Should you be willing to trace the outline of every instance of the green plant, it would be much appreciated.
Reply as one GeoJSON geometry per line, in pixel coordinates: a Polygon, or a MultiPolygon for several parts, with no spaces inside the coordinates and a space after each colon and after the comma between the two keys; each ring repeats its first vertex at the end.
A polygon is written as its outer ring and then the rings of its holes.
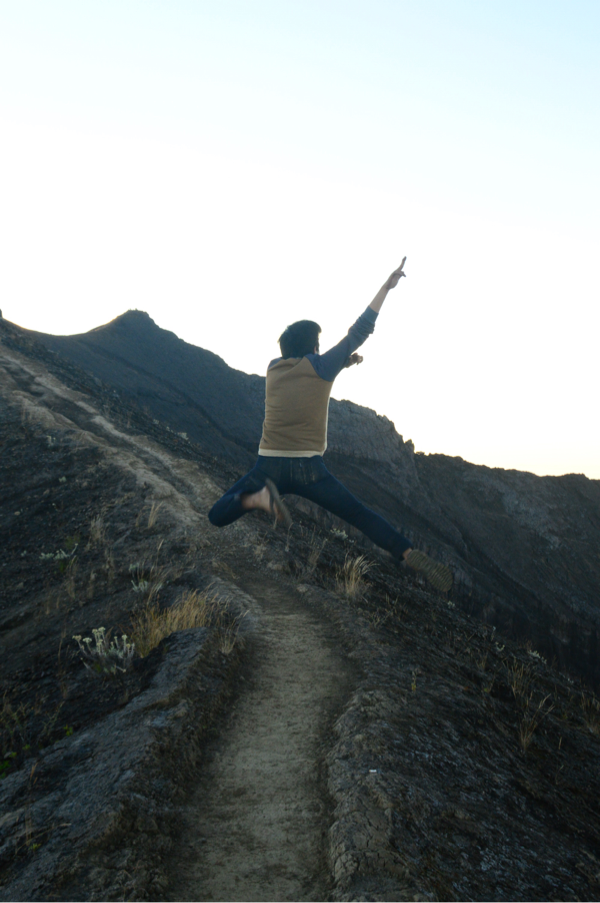
{"type": "Polygon", "coordinates": [[[110,642],[110,633],[107,637],[105,628],[101,627],[92,630],[93,637],[73,636],[73,639],[77,642],[84,666],[92,673],[102,676],[114,676],[119,672],[126,672],[131,666],[135,650],[135,644],[128,641],[127,635],[123,634],[120,638],[114,638],[110,642]]]}
{"type": "Polygon", "coordinates": [[[64,561],[70,559],[73,555],[78,545],[75,545],[70,551],[66,551],[61,549],[54,553],[40,553],[40,559],[46,561],[54,560],[55,561],[64,561]]]}
{"type": "Polygon", "coordinates": [[[10,700],[5,693],[0,710],[0,748],[2,755],[0,762],[0,778],[5,776],[12,768],[20,766],[27,753],[34,749],[41,749],[56,738],[54,732],[57,719],[63,704],[62,700],[54,708],[48,705],[46,698],[36,698],[35,702],[16,703],[10,700]]]}
{"type": "Polygon", "coordinates": [[[143,595],[147,594],[151,598],[158,595],[164,584],[164,579],[167,569],[151,565],[147,572],[143,563],[136,563],[129,566],[129,571],[132,576],[131,583],[134,592],[143,595]]]}
{"type": "Polygon", "coordinates": [[[80,533],[75,534],[67,537],[64,542],[65,548],[67,552],[72,553],[78,546],[81,540],[80,533]]]}
{"type": "Polygon", "coordinates": [[[4,754],[3,758],[0,762],[0,779],[4,778],[10,769],[13,764],[14,759],[17,757],[17,753],[12,751],[4,754]]]}
{"type": "Polygon", "coordinates": [[[13,759],[16,754],[13,750],[21,748],[28,742],[27,731],[28,722],[33,710],[31,705],[23,702],[15,706],[5,695],[2,701],[2,707],[0,711],[0,736],[3,748],[12,750],[5,754],[5,759],[13,759]]]}

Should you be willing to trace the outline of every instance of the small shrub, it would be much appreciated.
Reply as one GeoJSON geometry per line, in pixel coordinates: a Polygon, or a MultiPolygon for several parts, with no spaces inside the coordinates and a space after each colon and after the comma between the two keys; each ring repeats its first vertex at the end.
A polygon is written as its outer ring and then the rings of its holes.
{"type": "Polygon", "coordinates": [[[93,638],[89,637],[74,636],[73,639],[77,642],[84,666],[92,673],[101,676],[114,676],[119,672],[126,672],[131,666],[135,650],[135,644],[128,641],[127,635],[123,635],[119,638],[114,638],[109,642],[111,635],[107,636],[105,627],[101,627],[92,630],[93,638]]]}
{"type": "Polygon", "coordinates": [[[62,571],[66,567],[65,563],[73,559],[74,559],[78,545],[76,542],[70,550],[66,551],[62,548],[55,552],[45,553],[40,553],[40,560],[45,561],[55,561],[59,563],[59,569],[62,571]]]}
{"type": "Polygon", "coordinates": [[[150,565],[146,571],[143,563],[134,563],[129,566],[129,572],[132,576],[131,583],[134,592],[143,595],[147,595],[150,600],[156,597],[164,586],[168,575],[170,573],[168,569],[154,565],[150,565]]]}

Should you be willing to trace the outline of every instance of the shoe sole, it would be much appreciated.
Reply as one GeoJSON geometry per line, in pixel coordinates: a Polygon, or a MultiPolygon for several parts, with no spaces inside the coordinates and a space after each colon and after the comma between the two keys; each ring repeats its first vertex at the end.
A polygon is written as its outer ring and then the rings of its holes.
{"type": "Polygon", "coordinates": [[[424,553],[417,550],[412,550],[409,554],[406,559],[407,564],[416,571],[423,574],[431,585],[435,588],[441,591],[446,592],[451,588],[453,581],[452,575],[449,569],[444,565],[431,559],[424,553]]]}
{"type": "Polygon", "coordinates": [[[275,515],[278,521],[282,521],[286,528],[289,529],[292,524],[292,519],[287,507],[281,498],[278,489],[271,479],[267,478],[265,482],[271,497],[271,510],[275,515]]]}

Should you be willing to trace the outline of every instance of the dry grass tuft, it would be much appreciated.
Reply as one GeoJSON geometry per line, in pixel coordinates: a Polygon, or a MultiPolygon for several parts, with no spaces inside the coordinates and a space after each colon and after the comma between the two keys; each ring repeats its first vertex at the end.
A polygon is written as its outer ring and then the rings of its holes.
{"type": "Polygon", "coordinates": [[[336,586],[338,593],[351,601],[355,601],[363,598],[365,594],[367,586],[366,582],[364,578],[369,571],[373,567],[372,563],[368,562],[364,554],[354,558],[347,554],[344,563],[341,568],[338,568],[336,578],[336,586]]]}
{"type": "Polygon", "coordinates": [[[594,694],[588,696],[582,691],[581,705],[584,721],[588,729],[597,736],[600,735],[600,702],[594,694]]]}
{"type": "Polygon", "coordinates": [[[147,518],[146,529],[151,530],[156,526],[160,512],[163,507],[163,502],[152,502],[149,508],[147,503],[142,507],[137,516],[135,523],[136,528],[142,528],[144,520],[146,520],[146,513],[148,514],[147,518]]]}
{"type": "Polygon", "coordinates": [[[97,545],[103,545],[105,541],[105,525],[102,515],[98,515],[92,519],[90,523],[90,530],[89,539],[87,547],[88,550],[97,545]]]}
{"type": "Polygon", "coordinates": [[[157,503],[153,502],[148,517],[147,528],[152,529],[156,525],[160,511],[163,506],[161,502],[157,503]]]}
{"type": "Polygon", "coordinates": [[[131,638],[139,655],[144,657],[166,637],[180,630],[202,627],[212,627],[217,629],[220,635],[220,647],[223,652],[229,653],[235,644],[241,618],[232,617],[225,602],[215,594],[194,590],[184,592],[179,601],[170,608],[161,610],[155,600],[149,599],[143,609],[134,616],[131,638]]]}
{"type": "Polygon", "coordinates": [[[519,662],[513,658],[513,664],[508,666],[508,681],[514,696],[517,699],[522,696],[526,696],[530,687],[532,676],[531,668],[519,662]]]}
{"type": "Polygon", "coordinates": [[[313,528],[312,532],[308,541],[308,551],[307,560],[300,574],[300,579],[305,580],[309,578],[315,573],[319,559],[327,543],[328,538],[324,537],[317,533],[317,530],[313,528]]]}
{"type": "Polygon", "coordinates": [[[71,602],[75,601],[76,595],[76,583],[77,561],[74,557],[67,564],[65,570],[65,576],[63,582],[64,589],[68,597],[71,602]]]}
{"type": "Polygon", "coordinates": [[[533,738],[535,732],[543,719],[554,709],[554,705],[550,703],[546,706],[550,696],[548,695],[541,700],[535,708],[532,702],[533,693],[525,701],[525,707],[524,714],[519,727],[519,739],[522,750],[526,753],[533,738]]]}

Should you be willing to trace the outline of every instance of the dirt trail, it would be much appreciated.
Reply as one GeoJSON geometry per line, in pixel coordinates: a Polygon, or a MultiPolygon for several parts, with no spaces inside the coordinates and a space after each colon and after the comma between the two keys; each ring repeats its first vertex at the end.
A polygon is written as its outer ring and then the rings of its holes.
{"type": "Polygon", "coordinates": [[[240,574],[240,551],[251,564],[235,582],[250,596],[254,627],[247,635],[247,659],[233,707],[224,714],[218,735],[205,753],[197,784],[190,788],[190,804],[184,813],[181,840],[170,868],[169,898],[181,900],[319,900],[329,896],[330,872],[327,863],[327,834],[331,819],[323,762],[331,743],[331,725],[347,701],[352,681],[349,663],[340,652],[334,628],[311,610],[299,592],[282,584],[267,566],[275,561],[256,556],[260,523],[250,518],[224,532],[212,530],[205,515],[220,491],[199,464],[176,457],[144,436],[114,425],[85,396],[48,374],[42,365],[3,348],[0,357],[0,388],[9,402],[21,408],[21,420],[47,430],[48,449],[59,442],[76,450],[91,446],[116,468],[147,490],[146,503],[159,501],[170,531],[177,536],[193,535],[196,542],[207,548],[217,570],[227,558],[240,574]]]}
{"type": "Polygon", "coordinates": [[[260,628],[256,633],[245,679],[234,706],[206,758],[198,786],[185,814],[180,847],[172,865],[168,895],[171,900],[322,900],[328,897],[329,876],[326,861],[326,835],[329,823],[320,744],[348,695],[350,683],[349,663],[336,648],[328,627],[308,611],[297,593],[290,597],[283,588],[262,583],[246,587],[260,602],[260,628]]]}

